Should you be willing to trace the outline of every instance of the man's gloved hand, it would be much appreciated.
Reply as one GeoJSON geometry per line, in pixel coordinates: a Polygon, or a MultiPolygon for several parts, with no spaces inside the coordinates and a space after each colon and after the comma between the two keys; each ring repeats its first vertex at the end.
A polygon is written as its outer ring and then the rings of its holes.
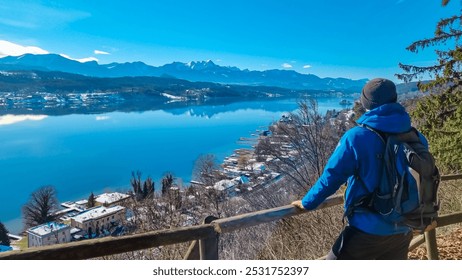
{"type": "Polygon", "coordinates": [[[298,201],[294,201],[290,204],[293,205],[300,209],[305,209],[302,204],[301,200],[296,200],[298,201]]]}

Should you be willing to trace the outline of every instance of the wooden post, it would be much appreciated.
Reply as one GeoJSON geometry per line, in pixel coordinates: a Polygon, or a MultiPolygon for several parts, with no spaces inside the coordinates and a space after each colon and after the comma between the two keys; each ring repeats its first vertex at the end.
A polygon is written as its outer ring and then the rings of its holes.
{"type": "Polygon", "coordinates": [[[425,243],[425,236],[426,235],[422,234],[420,235],[419,235],[413,239],[412,239],[410,243],[409,248],[408,250],[411,251],[418,247],[422,244],[425,243]]]}
{"type": "Polygon", "coordinates": [[[199,260],[200,258],[199,246],[199,242],[197,240],[193,240],[195,241],[192,241],[185,255],[184,260],[199,260]]]}
{"type": "MultiPolygon", "coordinates": [[[[219,234],[217,231],[215,236],[214,236],[202,239],[199,240],[199,250],[200,260],[218,260],[218,252],[219,234]]],[[[204,224],[209,224],[215,220],[219,219],[218,218],[213,216],[209,216],[204,219],[204,224]]]]}
{"type": "Polygon", "coordinates": [[[438,260],[438,253],[436,237],[436,231],[437,230],[433,229],[432,230],[425,232],[425,238],[427,253],[427,258],[430,260],[438,260]]]}

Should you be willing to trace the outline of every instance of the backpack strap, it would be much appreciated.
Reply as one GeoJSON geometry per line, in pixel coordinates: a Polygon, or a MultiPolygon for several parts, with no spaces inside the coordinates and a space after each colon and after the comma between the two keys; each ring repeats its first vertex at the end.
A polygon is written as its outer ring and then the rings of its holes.
{"type": "MultiPolygon", "coordinates": [[[[356,202],[352,202],[352,204],[346,210],[344,214],[344,218],[349,216],[359,209],[363,209],[367,211],[373,211],[373,198],[377,190],[377,186],[373,192],[369,192],[369,190],[366,185],[363,179],[358,174],[354,174],[355,178],[359,181],[361,186],[363,187],[367,194],[359,198],[356,202]]],[[[367,129],[377,135],[382,142],[386,146],[388,134],[384,132],[376,130],[368,125],[363,124],[359,124],[359,126],[367,129]]],[[[383,154],[378,154],[376,158],[383,160],[383,154]]],[[[379,182],[382,178],[384,172],[381,172],[379,182]]]]}
{"type": "Polygon", "coordinates": [[[359,124],[359,126],[367,129],[375,133],[381,140],[384,144],[386,144],[386,140],[388,136],[388,134],[384,132],[377,130],[365,124],[359,124]]]}

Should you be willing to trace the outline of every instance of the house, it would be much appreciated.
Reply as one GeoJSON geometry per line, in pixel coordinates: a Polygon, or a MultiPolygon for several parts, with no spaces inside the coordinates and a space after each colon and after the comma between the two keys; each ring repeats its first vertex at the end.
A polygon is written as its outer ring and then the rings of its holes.
{"type": "MultiPolygon", "coordinates": [[[[237,187],[239,183],[238,179],[228,180],[224,179],[226,180],[222,180],[214,184],[214,186],[205,187],[207,188],[205,189],[210,189],[212,188],[219,192],[229,196],[233,196],[236,194],[235,191],[236,185],[237,187]]],[[[236,177],[239,178],[241,177],[236,177]]]]}
{"type": "Polygon", "coordinates": [[[33,247],[50,245],[71,242],[70,226],[65,224],[54,222],[50,222],[40,225],[31,228],[26,231],[28,239],[28,247],[33,247]]]}
{"type": "Polygon", "coordinates": [[[83,211],[85,211],[80,208],[74,207],[70,208],[66,208],[61,210],[54,213],[54,216],[58,218],[61,222],[68,224],[69,224],[70,218],[76,215],[77,215],[83,211]]]}
{"type": "Polygon", "coordinates": [[[91,235],[100,233],[104,232],[108,230],[114,226],[121,223],[125,220],[125,207],[119,206],[106,207],[104,206],[97,206],[84,211],[77,215],[71,218],[71,226],[82,229],[86,234],[91,235]]]}
{"type": "Polygon", "coordinates": [[[131,195],[115,192],[111,193],[104,193],[95,197],[95,201],[97,206],[99,205],[103,205],[107,207],[110,206],[116,205],[120,205],[123,201],[127,200],[130,196],[131,195]]]}
{"type": "Polygon", "coordinates": [[[86,209],[87,209],[88,200],[87,200],[83,199],[85,200],[81,200],[74,202],[69,201],[67,202],[61,203],[61,207],[62,206],[65,208],[71,208],[76,209],[82,211],[86,209]]]}

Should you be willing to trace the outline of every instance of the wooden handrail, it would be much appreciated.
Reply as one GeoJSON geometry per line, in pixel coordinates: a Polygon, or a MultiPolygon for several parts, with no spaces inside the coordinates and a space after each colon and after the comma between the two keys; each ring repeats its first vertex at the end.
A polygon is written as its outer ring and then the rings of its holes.
{"type": "MultiPolygon", "coordinates": [[[[219,234],[230,232],[240,229],[274,221],[293,216],[310,212],[312,212],[300,209],[292,205],[287,205],[279,207],[221,219],[214,220],[210,224],[165,230],[156,231],[119,237],[108,237],[56,245],[31,248],[25,250],[0,253],[0,260],[7,259],[86,259],[127,252],[196,240],[213,239],[219,234]]],[[[438,218],[438,227],[445,226],[450,224],[462,222],[462,212],[442,216],[438,218]]],[[[337,195],[327,199],[317,208],[313,211],[338,205],[343,202],[343,195],[337,195]]],[[[441,181],[462,179],[462,174],[457,174],[453,175],[445,175],[441,177],[441,181]]],[[[413,246],[420,245],[424,238],[420,238],[411,244],[413,246]]]]}
{"type": "MultiPolygon", "coordinates": [[[[0,254],[0,260],[7,259],[86,259],[127,252],[161,246],[203,239],[214,238],[217,234],[236,230],[292,216],[309,212],[298,208],[292,205],[287,205],[281,207],[249,213],[233,217],[215,220],[209,224],[137,234],[119,237],[108,237],[48,246],[30,248],[25,250],[17,251],[11,251],[0,254]]],[[[316,209],[312,211],[341,204],[343,200],[343,196],[334,196],[329,198],[316,209]]]]}
{"type": "Polygon", "coordinates": [[[462,174],[448,174],[450,175],[445,175],[441,176],[441,181],[446,181],[453,180],[462,179],[462,174]]]}
{"type": "Polygon", "coordinates": [[[197,239],[210,238],[216,236],[216,231],[212,225],[201,225],[174,229],[155,231],[144,233],[118,237],[108,237],[48,246],[30,248],[23,251],[11,251],[0,254],[0,260],[15,259],[15,260],[28,259],[72,260],[92,258],[144,249],[166,245],[170,245],[185,242],[192,241],[197,239]]]}
{"type": "MultiPolygon", "coordinates": [[[[280,207],[249,213],[244,214],[227,218],[219,219],[212,222],[220,233],[225,233],[234,231],[240,229],[274,221],[309,212],[309,211],[300,209],[292,205],[286,205],[280,207]]],[[[327,199],[319,206],[315,209],[310,211],[315,211],[321,209],[330,207],[341,204],[343,201],[343,195],[335,195],[337,196],[332,196],[327,199]]]]}

